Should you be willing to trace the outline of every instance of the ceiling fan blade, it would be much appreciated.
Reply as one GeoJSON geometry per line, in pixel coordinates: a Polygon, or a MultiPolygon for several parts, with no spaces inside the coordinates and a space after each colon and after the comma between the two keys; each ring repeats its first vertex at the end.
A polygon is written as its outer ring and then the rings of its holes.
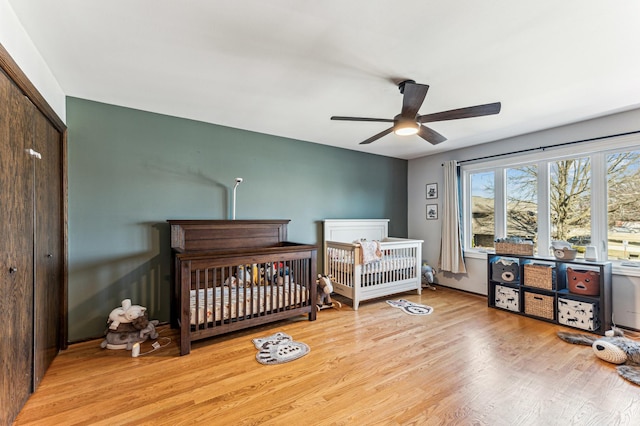
{"type": "Polygon", "coordinates": [[[388,122],[392,123],[395,121],[392,119],[369,118],[357,117],[351,117],[337,116],[333,116],[332,115],[331,120],[353,121],[379,122],[388,122]]]}
{"type": "Polygon", "coordinates": [[[361,144],[369,144],[385,136],[393,131],[393,127],[391,127],[373,136],[362,142],[359,143],[361,144]]]}
{"type": "Polygon", "coordinates": [[[475,117],[489,115],[498,114],[501,109],[501,102],[495,102],[495,103],[480,105],[469,107],[456,109],[430,114],[423,115],[418,117],[417,121],[421,123],[433,122],[475,117]]]}
{"type": "Polygon", "coordinates": [[[410,82],[405,82],[403,85],[403,100],[401,116],[405,118],[415,119],[418,112],[423,103],[429,87],[428,85],[419,84],[410,82]]]}
{"type": "Polygon", "coordinates": [[[426,126],[421,125],[417,135],[425,140],[434,145],[438,144],[447,140],[445,137],[434,130],[426,126]]]}

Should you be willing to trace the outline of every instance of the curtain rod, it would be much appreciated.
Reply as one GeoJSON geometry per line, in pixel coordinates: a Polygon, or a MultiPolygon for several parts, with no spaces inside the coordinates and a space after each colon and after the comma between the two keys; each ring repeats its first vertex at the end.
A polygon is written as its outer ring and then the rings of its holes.
{"type": "Polygon", "coordinates": [[[507,153],[498,154],[480,157],[472,159],[462,160],[457,163],[459,164],[475,161],[506,156],[534,151],[542,150],[570,145],[587,142],[589,142],[616,137],[623,136],[640,133],[640,130],[628,132],[592,138],[568,142],[552,145],[548,145],[535,148],[531,148],[507,153]]]}

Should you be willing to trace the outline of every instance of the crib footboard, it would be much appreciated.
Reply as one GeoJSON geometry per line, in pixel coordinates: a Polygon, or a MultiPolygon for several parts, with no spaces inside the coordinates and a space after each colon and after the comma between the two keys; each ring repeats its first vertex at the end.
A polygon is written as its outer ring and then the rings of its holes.
{"type": "Polygon", "coordinates": [[[352,300],[354,310],[357,310],[361,301],[377,298],[412,290],[416,290],[419,295],[421,291],[421,251],[423,240],[418,240],[395,238],[385,238],[380,244],[382,255],[382,259],[369,263],[362,263],[359,244],[325,241],[326,250],[324,261],[324,274],[331,275],[335,292],[352,300]]]}
{"type": "Polygon", "coordinates": [[[180,311],[175,313],[180,331],[180,354],[185,355],[190,352],[191,342],[222,334],[307,313],[310,320],[316,320],[316,261],[317,251],[316,246],[289,244],[280,247],[262,248],[246,251],[238,250],[227,252],[195,253],[183,253],[175,255],[175,282],[178,287],[176,294],[178,301],[174,304],[180,311]]]}

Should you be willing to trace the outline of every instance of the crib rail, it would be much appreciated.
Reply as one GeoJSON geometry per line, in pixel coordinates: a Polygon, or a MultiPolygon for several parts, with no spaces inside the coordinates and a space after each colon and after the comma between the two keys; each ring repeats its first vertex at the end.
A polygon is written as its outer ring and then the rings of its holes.
{"type": "Polygon", "coordinates": [[[308,312],[311,321],[315,319],[316,267],[316,246],[283,246],[246,252],[236,250],[227,252],[177,254],[176,259],[176,270],[178,274],[180,307],[179,318],[181,333],[181,354],[189,353],[191,341],[245,328],[308,312]]]}

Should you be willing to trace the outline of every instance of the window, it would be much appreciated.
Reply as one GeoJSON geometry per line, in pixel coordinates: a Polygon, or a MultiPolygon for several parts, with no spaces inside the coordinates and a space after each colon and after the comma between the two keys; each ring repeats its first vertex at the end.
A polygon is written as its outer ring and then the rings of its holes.
{"type": "Polygon", "coordinates": [[[517,237],[534,240],[537,255],[551,255],[549,248],[553,240],[569,241],[578,251],[578,257],[583,257],[587,246],[595,246],[600,260],[640,261],[640,135],[631,134],[608,139],[582,143],[578,145],[549,148],[537,152],[469,164],[461,166],[464,241],[465,250],[481,250],[492,249],[496,238],[517,237]]]}
{"type": "Polygon", "coordinates": [[[538,217],[537,208],[537,167],[533,165],[516,168],[510,168],[506,169],[506,192],[507,236],[519,237],[525,239],[530,239],[536,242],[538,217]]]}
{"type": "Polygon", "coordinates": [[[551,236],[552,240],[566,241],[572,244],[578,251],[577,257],[583,257],[587,245],[591,245],[591,163],[589,157],[583,158],[573,158],[556,161],[550,164],[550,214],[551,236]]]}
{"type": "Polygon", "coordinates": [[[471,247],[478,248],[493,248],[494,244],[495,227],[494,214],[494,172],[483,172],[470,174],[471,188],[471,219],[470,223],[471,241],[471,247]]]}
{"type": "Polygon", "coordinates": [[[607,223],[608,227],[607,235],[608,259],[633,260],[639,258],[640,250],[640,151],[632,151],[607,155],[606,163],[607,171],[607,223]]]}

